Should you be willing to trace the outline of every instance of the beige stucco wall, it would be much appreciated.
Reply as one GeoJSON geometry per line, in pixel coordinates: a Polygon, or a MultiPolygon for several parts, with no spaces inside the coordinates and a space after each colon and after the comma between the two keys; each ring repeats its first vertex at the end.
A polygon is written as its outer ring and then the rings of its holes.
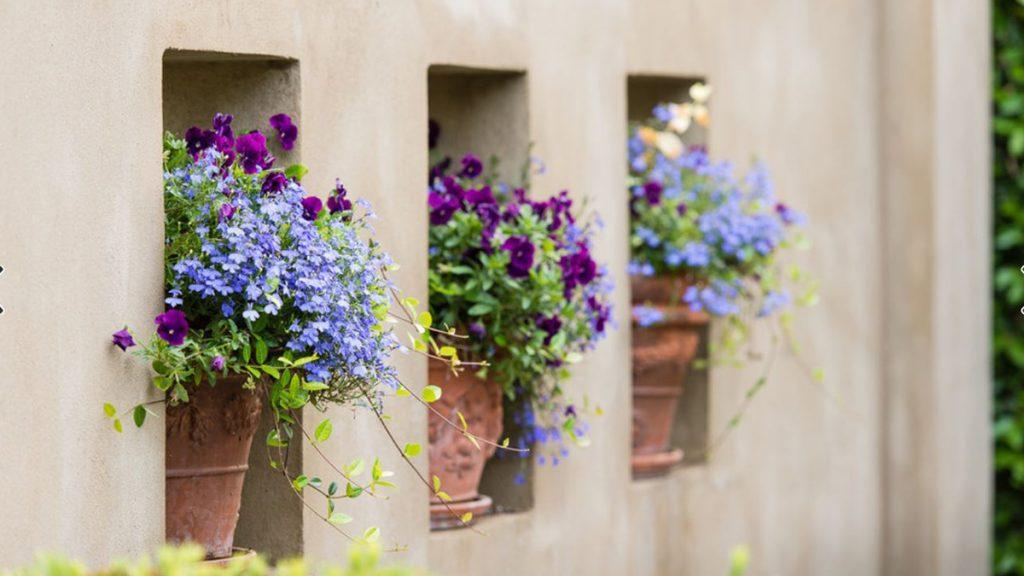
{"type": "MultiPolygon", "coordinates": [[[[396,279],[425,301],[427,67],[437,64],[526,71],[530,137],[549,168],[537,189],[588,195],[607,223],[597,251],[626,288],[627,222],[623,193],[627,74],[705,77],[715,86],[711,151],[742,161],[756,154],[771,166],[780,194],[810,214],[815,249],[798,258],[822,280],[822,304],[801,316],[796,328],[807,362],[825,368],[825,384],[812,383],[797,360],[784,356],[742,424],[712,461],[653,481],[631,482],[628,463],[630,412],[628,293],[622,288],[616,298],[619,327],[579,368],[570,388],[605,407],[589,448],[558,467],[537,469],[533,511],[481,521],[482,536],[468,532],[428,533],[426,496],[390,448],[378,424],[361,410],[335,409],[336,429],[327,449],[340,460],[382,454],[402,488],[388,498],[354,503],[357,528],[379,523],[387,541],[408,547],[394,559],[428,565],[442,574],[724,574],[732,546],[750,545],[755,574],[980,574],[986,572],[989,510],[988,353],[987,12],[983,1],[665,0],[395,0],[327,2],[0,2],[0,152],[10,175],[0,190],[0,302],[7,311],[0,319],[0,564],[24,563],[37,549],[59,549],[94,562],[152,548],[163,535],[163,443],[160,425],[115,435],[101,415],[104,400],[126,406],[147,394],[145,374],[109,345],[107,336],[124,322],[147,329],[161,301],[160,133],[163,128],[162,56],[167,48],[276,56],[298,60],[301,153],[311,187],[325,192],[338,175],[354,193],[374,202],[379,239],[403,266],[396,279]]],[[[710,374],[710,428],[717,432],[740,402],[754,372],[722,369],[710,374]]],[[[346,543],[306,513],[301,520],[303,549],[317,558],[338,558],[346,543]]],[[[395,432],[404,440],[426,443],[426,413],[410,401],[393,404],[395,432]]],[[[398,357],[406,381],[422,386],[426,369],[420,359],[398,357]]],[[[326,470],[307,450],[307,470],[326,470]]]]}

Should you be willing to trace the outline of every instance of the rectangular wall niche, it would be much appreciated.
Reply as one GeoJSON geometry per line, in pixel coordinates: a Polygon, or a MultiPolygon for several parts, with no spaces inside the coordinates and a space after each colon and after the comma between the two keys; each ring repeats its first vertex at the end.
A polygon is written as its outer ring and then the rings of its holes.
{"type": "MultiPolygon", "coordinates": [[[[706,369],[696,369],[691,367],[687,375],[673,425],[671,445],[684,451],[683,465],[699,464],[706,461],[709,438],[709,390],[709,376],[706,369]]],[[[690,101],[689,88],[701,79],[648,75],[634,75],[627,78],[627,121],[631,124],[648,119],[658,103],[680,103],[690,101]]],[[[698,145],[708,147],[709,134],[707,129],[694,123],[682,137],[687,146],[698,145]]],[[[706,328],[701,330],[701,345],[696,358],[707,358],[707,343],[711,331],[706,328]]]]}
{"type": "MultiPolygon", "coordinates": [[[[451,158],[454,166],[459,166],[459,161],[466,152],[472,152],[486,162],[493,156],[500,158],[498,169],[500,179],[512,185],[520,185],[524,166],[528,163],[530,138],[526,75],[519,71],[503,71],[434,65],[428,70],[428,118],[437,122],[441,130],[437,146],[438,153],[451,158]]],[[[496,456],[487,463],[479,492],[492,498],[495,513],[525,511],[533,507],[533,461],[510,455],[503,457],[496,456]]],[[[506,409],[504,436],[518,437],[508,409],[506,409]]]]}
{"type": "MultiPolygon", "coordinates": [[[[278,57],[191,51],[167,50],[163,59],[162,104],[164,130],[180,135],[192,125],[209,128],[214,114],[220,112],[234,114],[233,126],[236,133],[256,129],[271,135],[268,119],[271,115],[281,112],[288,114],[300,125],[299,65],[297,61],[278,57]]],[[[260,426],[253,441],[234,546],[254,549],[272,558],[301,554],[303,550],[302,506],[281,473],[268,466],[269,453],[264,441],[272,425],[270,410],[264,408],[260,426]]],[[[275,166],[285,166],[299,161],[301,140],[287,153],[273,149],[278,158],[275,166]]],[[[301,443],[295,443],[289,456],[290,467],[297,476],[302,461],[301,443]]]]}

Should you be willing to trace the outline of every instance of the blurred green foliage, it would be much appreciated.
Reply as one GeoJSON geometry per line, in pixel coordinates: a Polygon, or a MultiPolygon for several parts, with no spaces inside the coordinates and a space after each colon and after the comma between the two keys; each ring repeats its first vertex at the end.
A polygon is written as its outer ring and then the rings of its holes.
{"type": "Polygon", "coordinates": [[[215,566],[202,562],[204,555],[203,549],[196,545],[162,548],[153,559],[147,556],[133,562],[116,562],[98,571],[90,570],[82,564],[60,556],[48,555],[41,556],[33,565],[8,572],[0,568],[0,575],[11,576],[244,576],[311,576],[315,574],[326,576],[423,576],[425,572],[407,568],[380,565],[380,547],[372,542],[360,542],[350,548],[348,563],[344,566],[312,567],[301,559],[284,560],[271,567],[261,557],[236,559],[225,566],[215,566]]]}
{"type": "Polygon", "coordinates": [[[1024,575],[1024,384],[1024,316],[1020,311],[1024,303],[1024,275],[1021,270],[1024,260],[1024,0],[993,0],[993,19],[994,55],[993,88],[994,268],[993,335],[994,394],[995,504],[993,573],[999,575],[1024,575]]]}

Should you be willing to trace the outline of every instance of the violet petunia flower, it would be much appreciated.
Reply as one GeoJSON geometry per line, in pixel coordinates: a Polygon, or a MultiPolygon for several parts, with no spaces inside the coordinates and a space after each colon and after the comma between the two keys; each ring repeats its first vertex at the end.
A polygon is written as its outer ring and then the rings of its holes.
{"type": "Polygon", "coordinates": [[[261,190],[263,194],[274,194],[282,192],[288,185],[289,180],[287,176],[281,172],[271,172],[266,175],[262,184],[261,190]]]}
{"type": "Polygon", "coordinates": [[[317,196],[307,196],[300,201],[303,209],[303,218],[310,221],[315,221],[323,207],[322,201],[317,196]]]}
{"type": "Polygon", "coordinates": [[[510,259],[507,269],[509,276],[513,278],[523,278],[528,276],[534,261],[535,247],[525,236],[512,236],[502,244],[501,249],[510,252],[510,259]]]}
{"type": "Polygon", "coordinates": [[[188,332],[189,325],[184,313],[178,309],[170,309],[156,317],[154,321],[157,326],[157,332],[160,337],[172,346],[179,346],[183,344],[188,332]]]}
{"type": "Polygon", "coordinates": [[[119,347],[123,351],[135,345],[135,342],[132,336],[126,328],[113,333],[113,344],[119,347]]]}
{"type": "Polygon", "coordinates": [[[482,170],[482,163],[474,154],[466,154],[462,159],[462,169],[459,174],[459,176],[471,179],[475,178],[481,174],[482,170]]]}
{"type": "Polygon", "coordinates": [[[266,145],[266,139],[264,135],[255,131],[239,136],[235,142],[235,148],[240,158],[245,173],[250,174],[254,174],[264,169],[270,168],[273,164],[274,158],[270,155],[266,145]]]}
{"type": "Polygon", "coordinates": [[[684,203],[680,203],[677,207],[677,212],[679,216],[684,216],[687,212],[688,209],[686,204],[684,203]]]}
{"type": "Polygon", "coordinates": [[[214,371],[218,372],[223,370],[225,365],[225,360],[223,356],[217,355],[211,360],[210,364],[210,368],[214,371]]]}
{"type": "Polygon", "coordinates": [[[281,146],[284,150],[292,150],[297,137],[297,126],[293,124],[291,117],[286,114],[281,113],[273,116],[269,119],[270,125],[274,128],[277,133],[278,139],[281,146]]]}
{"type": "Polygon", "coordinates": [[[464,198],[468,205],[475,206],[485,204],[489,205],[497,203],[491,189],[489,186],[484,186],[479,189],[472,189],[465,191],[464,198]]]}

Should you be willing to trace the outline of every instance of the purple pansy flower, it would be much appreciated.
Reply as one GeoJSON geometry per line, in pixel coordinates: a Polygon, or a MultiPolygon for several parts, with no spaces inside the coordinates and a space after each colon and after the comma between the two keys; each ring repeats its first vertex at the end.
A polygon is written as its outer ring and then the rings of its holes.
{"type": "Polygon", "coordinates": [[[550,344],[554,336],[558,333],[562,326],[562,320],[556,316],[539,317],[537,321],[537,326],[547,334],[543,342],[545,346],[550,345],[550,344]]]}
{"type": "Polygon", "coordinates": [[[347,197],[347,191],[343,184],[338,180],[336,180],[336,185],[333,194],[329,195],[327,202],[327,206],[330,213],[343,212],[352,210],[352,203],[347,197]]]}
{"type": "Polygon", "coordinates": [[[223,356],[217,355],[211,360],[210,364],[210,368],[214,371],[218,372],[223,370],[225,365],[225,360],[223,356]]]}
{"type": "Polygon", "coordinates": [[[663,191],[664,191],[663,185],[659,181],[650,180],[645,183],[643,187],[644,195],[649,205],[656,205],[660,204],[663,191]]]}
{"type": "Polygon", "coordinates": [[[677,212],[679,216],[684,216],[687,212],[688,209],[686,204],[684,203],[680,203],[677,207],[677,212]]]}
{"type": "Polygon", "coordinates": [[[303,218],[310,221],[315,221],[323,206],[322,200],[315,196],[307,196],[300,201],[303,209],[303,218]]]}
{"type": "Polygon", "coordinates": [[[213,130],[216,135],[233,141],[234,135],[231,125],[233,120],[233,116],[229,114],[216,113],[213,119],[213,130]]]}
{"type": "Polygon", "coordinates": [[[235,147],[236,151],[240,157],[244,171],[248,174],[252,174],[257,173],[261,170],[269,168],[273,165],[274,158],[270,155],[266,145],[266,139],[264,135],[255,131],[239,136],[235,142],[235,147]]]}
{"type": "Polygon", "coordinates": [[[482,162],[474,155],[470,153],[465,155],[462,159],[462,169],[459,174],[459,176],[471,179],[475,178],[481,174],[482,170],[482,162]]]}
{"type": "Polygon", "coordinates": [[[460,201],[454,196],[446,194],[442,194],[435,191],[430,191],[428,198],[428,205],[431,209],[430,214],[430,221],[432,225],[443,225],[450,221],[455,212],[460,208],[460,201]]]}
{"type": "Polygon", "coordinates": [[[220,206],[219,215],[222,220],[230,220],[236,212],[236,207],[230,203],[226,203],[220,206]]]}
{"type": "Polygon", "coordinates": [[[157,326],[157,332],[160,337],[172,346],[179,346],[183,344],[188,332],[189,326],[184,313],[178,309],[170,309],[156,317],[154,321],[157,326]]]}
{"type": "Polygon", "coordinates": [[[193,126],[185,132],[186,149],[195,159],[201,151],[209,148],[212,143],[210,136],[211,133],[202,129],[197,126],[193,126]]]}
{"type": "Polygon", "coordinates": [[[269,119],[269,123],[273,127],[277,134],[280,145],[285,150],[292,150],[297,137],[297,126],[292,123],[291,117],[286,114],[280,113],[273,116],[269,119]]]}
{"type": "Polygon", "coordinates": [[[270,172],[265,176],[261,190],[265,194],[274,194],[279,193],[287,187],[289,180],[287,176],[281,172],[270,172]]]}
{"type": "Polygon", "coordinates": [[[113,344],[119,347],[123,351],[135,345],[134,339],[127,329],[123,329],[113,333],[113,344]]]}
{"type": "Polygon", "coordinates": [[[496,201],[491,189],[489,186],[484,186],[479,189],[472,189],[465,191],[464,198],[468,205],[475,206],[485,204],[495,204],[496,201]]]}
{"type": "Polygon", "coordinates": [[[527,277],[534,261],[535,247],[525,236],[512,236],[502,244],[501,249],[510,252],[510,259],[507,269],[509,276],[513,278],[522,278],[527,277]]]}
{"type": "Polygon", "coordinates": [[[483,339],[486,335],[487,332],[485,327],[482,323],[476,322],[471,322],[468,327],[468,331],[471,336],[479,340],[483,339]]]}

